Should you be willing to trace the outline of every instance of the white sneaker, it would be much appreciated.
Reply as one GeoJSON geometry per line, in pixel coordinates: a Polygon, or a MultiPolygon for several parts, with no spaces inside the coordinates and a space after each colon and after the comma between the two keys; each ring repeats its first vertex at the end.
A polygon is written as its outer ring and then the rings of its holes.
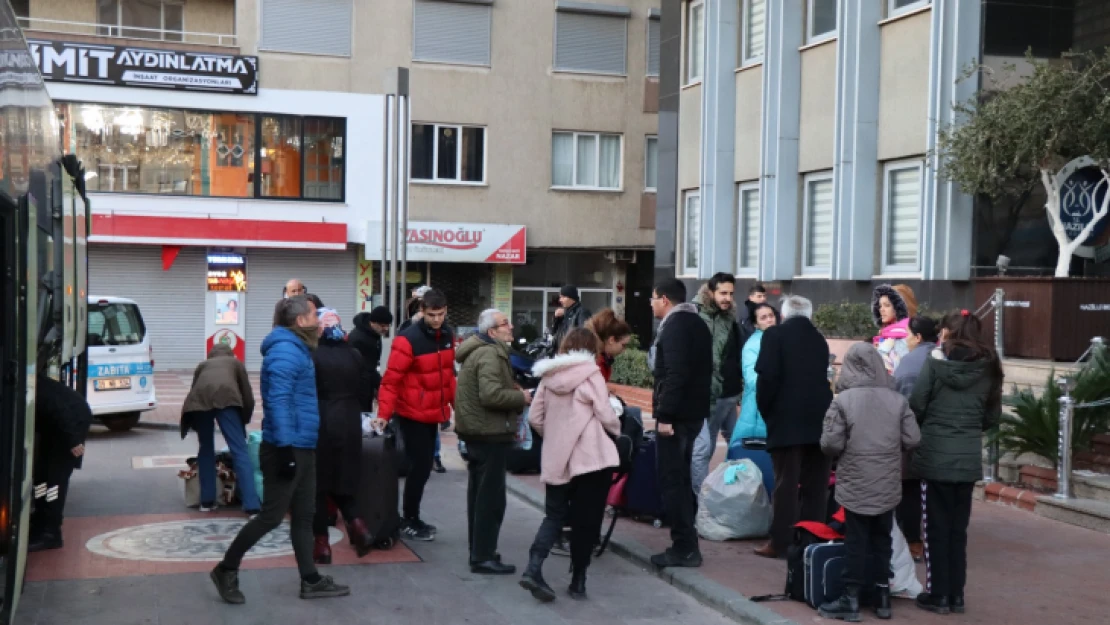
{"type": "Polygon", "coordinates": [[[218,506],[215,503],[210,506],[206,506],[202,504],[199,508],[199,511],[205,513],[217,511],[216,510],[218,506]]]}

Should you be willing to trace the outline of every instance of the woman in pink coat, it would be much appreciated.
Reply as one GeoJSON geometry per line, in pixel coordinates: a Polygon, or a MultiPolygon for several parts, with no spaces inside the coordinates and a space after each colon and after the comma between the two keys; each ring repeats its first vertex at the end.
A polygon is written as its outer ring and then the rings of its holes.
{"type": "Polygon", "coordinates": [[[573,599],[586,599],[585,581],[592,550],[600,534],[613,471],[619,464],[618,452],[611,437],[620,433],[620,421],[609,400],[609,393],[596,359],[601,349],[601,342],[593,331],[579,327],[567,334],[556,357],[541,361],[534,366],[533,374],[542,378],[530,409],[529,421],[544,440],[541,459],[541,479],[546,486],[546,514],[531,547],[528,566],[519,584],[539,600],[550,603],[556,595],[542,577],[542,564],[568,520],[571,528],[572,579],[568,592],[573,599]]]}

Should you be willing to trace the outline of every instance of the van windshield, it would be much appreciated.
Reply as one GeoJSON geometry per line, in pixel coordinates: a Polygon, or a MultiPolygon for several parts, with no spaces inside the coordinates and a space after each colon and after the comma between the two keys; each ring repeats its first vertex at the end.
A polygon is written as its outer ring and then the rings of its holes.
{"type": "Polygon", "coordinates": [[[138,308],[134,304],[112,303],[91,303],[88,307],[88,335],[87,342],[89,346],[120,345],[133,345],[142,343],[145,336],[145,326],[138,308]]]}

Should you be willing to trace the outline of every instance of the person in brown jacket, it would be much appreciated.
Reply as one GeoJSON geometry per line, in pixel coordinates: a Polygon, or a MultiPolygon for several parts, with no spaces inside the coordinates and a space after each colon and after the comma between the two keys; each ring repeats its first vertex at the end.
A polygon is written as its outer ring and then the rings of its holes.
{"type": "Polygon", "coordinates": [[[261,508],[253,477],[254,469],[247,450],[245,425],[250,422],[255,406],[254,394],[245,367],[226,344],[215,344],[209,353],[207,360],[198,365],[194,373],[192,386],[182,408],[181,435],[184,440],[189,429],[196,430],[199,439],[198,464],[201,495],[200,511],[207,512],[216,508],[216,476],[214,442],[214,427],[218,424],[232,457],[235,472],[238,477],[237,485],[244,510],[249,517],[258,513],[261,508]]]}
{"type": "Polygon", "coordinates": [[[920,442],[920,433],[915,416],[906,398],[896,391],[879,352],[867,343],[856,343],[847,352],[837,383],[838,394],[826,412],[820,444],[825,454],[838,459],[836,499],[845,509],[845,548],[847,565],[844,576],[846,594],[819,607],[821,617],[859,622],[859,594],[865,584],[873,583],[878,590],[874,608],[879,619],[891,619],[889,579],[891,575],[893,512],[902,497],[901,468],[903,451],[915,448],[920,442]],[[879,571],[867,571],[869,560],[885,563],[879,571]]]}

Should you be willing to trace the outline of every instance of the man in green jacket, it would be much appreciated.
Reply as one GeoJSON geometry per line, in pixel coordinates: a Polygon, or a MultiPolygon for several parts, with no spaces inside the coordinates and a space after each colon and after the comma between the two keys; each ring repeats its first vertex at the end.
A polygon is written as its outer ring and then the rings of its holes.
{"type": "Polygon", "coordinates": [[[455,399],[456,433],[466,443],[468,451],[468,491],[467,506],[471,572],[482,574],[508,575],[515,573],[515,567],[501,563],[497,555],[497,542],[506,507],[506,468],[507,456],[515,441],[519,416],[525,406],[531,403],[531,392],[522,389],[515,383],[509,359],[509,345],[513,337],[511,324],[505,314],[493,308],[481,312],[478,321],[478,334],[469,338],[456,350],[456,361],[461,365],[455,399]]]}
{"type": "Polygon", "coordinates": [[[722,272],[714,275],[700,290],[694,301],[701,317],[706,323],[712,335],[713,343],[713,371],[710,410],[703,428],[695,442],[691,467],[692,484],[695,494],[699,493],[703,482],[708,476],[718,434],[723,435],[725,441],[730,441],[737,418],[737,410],[743,390],[743,378],[741,364],[741,331],[734,304],[735,276],[722,272]]]}

